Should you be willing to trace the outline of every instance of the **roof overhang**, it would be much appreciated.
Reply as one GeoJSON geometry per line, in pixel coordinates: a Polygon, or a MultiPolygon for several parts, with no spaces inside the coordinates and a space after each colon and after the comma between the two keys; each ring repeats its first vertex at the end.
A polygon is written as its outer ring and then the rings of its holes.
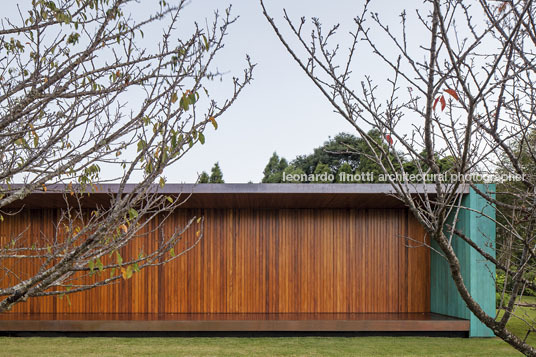
{"type": "MultiPolygon", "coordinates": [[[[397,198],[393,187],[389,184],[266,184],[167,184],[163,187],[154,186],[154,192],[164,195],[179,196],[185,201],[182,207],[187,208],[254,208],[263,209],[286,208],[403,208],[405,204],[397,198]]],[[[66,206],[66,200],[72,200],[65,185],[48,185],[46,192],[42,191],[31,193],[23,200],[16,203],[11,207],[42,208],[60,208],[66,206]]],[[[118,192],[120,184],[99,184],[88,194],[84,194],[83,203],[84,207],[90,208],[102,205],[106,206],[110,202],[110,198],[118,192]]],[[[409,186],[408,188],[412,195],[433,197],[436,193],[436,186],[431,184],[409,186]]],[[[126,184],[124,192],[128,193],[135,189],[136,184],[126,184]]],[[[468,193],[469,187],[459,189],[458,193],[468,193]]],[[[16,184],[11,188],[17,188],[16,184]]]]}

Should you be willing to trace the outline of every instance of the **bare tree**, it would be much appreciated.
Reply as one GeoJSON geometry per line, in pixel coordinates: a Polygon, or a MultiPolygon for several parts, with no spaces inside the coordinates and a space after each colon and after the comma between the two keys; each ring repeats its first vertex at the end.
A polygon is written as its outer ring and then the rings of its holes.
{"type": "Polygon", "coordinates": [[[205,143],[203,132],[208,125],[217,128],[217,120],[235,101],[242,90],[250,81],[254,65],[247,58],[243,78],[233,78],[234,89],[225,100],[212,98],[208,89],[212,80],[225,77],[214,69],[214,57],[222,50],[229,27],[235,20],[228,9],[223,13],[215,12],[212,21],[203,26],[193,25],[193,31],[187,36],[177,29],[186,2],[145,1],[143,5],[156,10],[140,20],[130,12],[137,2],[132,0],[32,0],[28,10],[19,8],[19,18],[4,18],[0,31],[0,220],[8,220],[21,212],[13,209],[29,194],[38,190],[58,190],[64,193],[66,206],[55,223],[58,228],[54,236],[40,237],[39,242],[30,246],[23,230],[4,238],[0,251],[0,313],[31,297],[68,294],[111,283],[146,267],[165,263],[196,245],[196,241],[183,252],[173,252],[185,229],[196,226],[198,240],[202,238],[202,217],[194,217],[168,237],[162,237],[158,249],[123,260],[118,252],[144,230],[151,218],[166,216],[186,198],[158,194],[158,186],[165,186],[164,169],[183,157],[195,143],[205,143]],[[83,195],[98,190],[101,169],[107,171],[106,179],[118,182],[118,191],[110,196],[110,203],[88,211],[83,208],[83,195]],[[29,259],[40,267],[35,275],[25,277],[9,269],[10,262],[29,259]],[[74,277],[109,271],[90,284],[73,283],[74,277]],[[160,29],[161,37],[143,46],[146,28],[160,29]],[[116,253],[117,259],[106,259],[116,253]],[[130,179],[138,182],[128,185],[130,179]]]}
{"type": "Polygon", "coordinates": [[[262,11],[284,47],[339,115],[351,124],[370,147],[370,156],[382,170],[394,191],[423,226],[448,263],[453,280],[461,297],[471,312],[498,336],[526,355],[536,355],[536,349],[508,330],[505,325],[514,316],[526,322],[530,332],[535,322],[516,314],[515,304],[526,287],[535,287],[529,273],[534,273],[536,207],[535,184],[534,110],[536,106],[534,87],[536,36],[536,7],[533,1],[479,1],[470,5],[466,2],[452,0],[427,0],[417,8],[403,11],[395,24],[386,23],[374,9],[375,2],[366,0],[348,36],[348,45],[341,46],[338,24],[325,30],[318,18],[292,20],[285,10],[283,18],[287,26],[278,26],[261,0],[262,11]],[[469,291],[462,275],[460,262],[452,243],[455,235],[464,240],[486,260],[506,273],[508,284],[497,316],[486,313],[469,291]],[[462,206],[460,188],[472,186],[481,197],[497,207],[497,223],[501,235],[498,260],[465,233],[457,229],[455,223],[460,213],[468,208],[462,206]],[[514,174],[520,181],[506,181],[498,186],[501,192],[483,192],[477,185],[485,174],[514,174]],[[356,78],[355,72],[370,54],[384,65],[385,81],[366,75],[356,78]],[[434,181],[436,195],[412,196],[414,186],[434,181]],[[380,130],[386,145],[379,144],[367,134],[368,129],[380,130]],[[442,170],[441,163],[447,157],[452,165],[446,173],[442,170]],[[408,176],[407,163],[412,163],[413,177],[408,176]],[[450,177],[444,182],[438,178],[450,177]]]}

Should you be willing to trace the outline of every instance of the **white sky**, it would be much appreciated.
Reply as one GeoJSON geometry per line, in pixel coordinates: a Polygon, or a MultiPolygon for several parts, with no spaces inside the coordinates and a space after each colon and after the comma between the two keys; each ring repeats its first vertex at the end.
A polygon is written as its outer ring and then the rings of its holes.
{"type": "MultiPolygon", "coordinates": [[[[261,182],[263,170],[273,152],[290,160],[298,155],[310,153],[313,149],[341,131],[352,132],[353,128],[340,117],[335,114],[330,106],[285,50],[262,15],[259,3],[255,0],[233,1],[233,13],[240,16],[238,22],[232,27],[219,63],[220,69],[227,69],[238,75],[243,67],[245,53],[249,54],[253,62],[258,64],[254,74],[254,81],[245,91],[234,107],[229,110],[219,122],[220,126],[216,133],[212,130],[206,134],[207,140],[205,146],[198,146],[166,174],[168,182],[195,181],[197,172],[209,171],[214,162],[219,161],[226,182],[261,182]]],[[[339,31],[346,36],[354,16],[360,13],[363,1],[348,0],[326,1],[319,0],[303,1],[266,0],[266,7],[282,25],[282,9],[286,8],[292,17],[298,19],[302,16],[320,18],[325,25],[340,23],[347,26],[339,31]]],[[[196,19],[205,17],[210,9],[225,8],[229,2],[214,0],[194,1],[184,14],[196,19]]],[[[400,6],[393,6],[394,1],[380,1],[380,10],[385,13],[385,17],[396,18],[400,13],[400,6]]],[[[375,65],[364,63],[363,68],[372,69],[375,65]]]]}
{"type": "MultiPolygon", "coordinates": [[[[201,171],[208,171],[217,160],[220,164],[226,183],[261,182],[263,169],[274,151],[290,161],[298,155],[310,153],[313,149],[341,131],[352,132],[352,127],[336,114],[305,75],[293,61],[278,40],[262,14],[259,2],[255,0],[222,1],[218,0],[192,0],[183,14],[181,24],[190,24],[196,21],[204,25],[206,17],[210,20],[214,9],[223,10],[232,2],[232,13],[241,17],[231,28],[225,47],[217,61],[219,70],[230,72],[229,77],[224,79],[231,80],[231,75],[240,76],[245,65],[245,55],[249,54],[257,66],[252,84],[246,88],[236,104],[219,119],[219,129],[215,132],[211,127],[205,134],[207,143],[196,147],[183,159],[165,172],[167,182],[194,182],[201,171]]],[[[286,8],[290,15],[297,20],[304,15],[308,20],[312,16],[319,17],[325,26],[341,23],[341,38],[345,40],[353,18],[361,11],[363,0],[340,0],[334,1],[316,0],[300,1],[266,0],[266,4],[273,17],[283,26],[282,9],[286,8]]],[[[412,1],[398,2],[381,0],[376,2],[375,9],[394,26],[399,24],[398,16],[404,6],[422,6],[422,2],[412,1]]],[[[355,73],[368,73],[377,79],[385,75],[376,57],[366,56],[356,64],[355,73]]],[[[3,9],[1,17],[16,15],[16,3],[25,4],[21,1],[2,1],[3,9]]],[[[148,4],[157,7],[158,0],[141,0],[136,13],[141,11],[146,14],[148,4]]],[[[144,32],[146,38],[159,37],[159,31],[144,32]]],[[[409,24],[418,33],[414,13],[409,24]]],[[[349,42],[345,42],[340,45],[346,49],[349,42]]],[[[221,98],[223,93],[212,93],[221,98]]]]}

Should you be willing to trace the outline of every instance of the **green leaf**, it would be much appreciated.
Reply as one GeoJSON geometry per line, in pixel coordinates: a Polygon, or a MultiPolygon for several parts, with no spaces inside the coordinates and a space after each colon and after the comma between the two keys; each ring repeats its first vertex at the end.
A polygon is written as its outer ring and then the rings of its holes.
{"type": "Polygon", "coordinates": [[[162,177],[160,177],[159,184],[161,188],[164,188],[165,184],[165,179],[162,177]]]}
{"type": "Polygon", "coordinates": [[[99,259],[101,258],[97,258],[96,263],[99,270],[101,273],[103,270],[104,266],[101,260],[99,259]]]}
{"type": "Polygon", "coordinates": [[[118,251],[116,252],[117,258],[117,264],[121,266],[123,262],[123,259],[118,251]]]}
{"type": "Polygon", "coordinates": [[[189,107],[189,102],[188,98],[183,96],[180,100],[180,104],[179,102],[180,108],[181,108],[186,111],[188,111],[189,107]]]}
{"type": "Polygon", "coordinates": [[[79,42],[80,34],[78,33],[74,33],[70,34],[67,40],[67,43],[73,45],[79,42]]]}
{"type": "Polygon", "coordinates": [[[198,134],[200,143],[203,145],[205,144],[205,137],[203,133],[199,132],[198,134]]]}
{"type": "Polygon", "coordinates": [[[153,169],[152,163],[150,162],[149,161],[145,167],[145,172],[148,174],[152,173],[153,169]]]}
{"type": "Polygon", "coordinates": [[[202,37],[204,41],[206,51],[210,50],[209,49],[209,43],[205,35],[202,35],[202,37]]]}
{"type": "Polygon", "coordinates": [[[94,270],[94,262],[95,261],[91,260],[88,262],[88,266],[90,270],[90,274],[93,274],[94,270]]]}
{"type": "Polygon", "coordinates": [[[171,203],[173,203],[173,201],[172,197],[168,196],[166,196],[166,199],[171,203]]]}
{"type": "Polygon", "coordinates": [[[129,212],[129,216],[131,220],[134,219],[136,219],[138,217],[138,213],[134,208],[130,208],[128,214],[129,212]]]}
{"type": "Polygon", "coordinates": [[[146,144],[144,140],[140,140],[138,143],[137,147],[137,151],[140,152],[146,147],[146,144]]]}
{"type": "Polygon", "coordinates": [[[175,257],[176,254],[175,253],[174,248],[171,248],[170,251],[170,255],[173,257],[175,257]]]}
{"type": "Polygon", "coordinates": [[[189,103],[191,104],[195,104],[196,100],[197,100],[196,93],[190,93],[188,96],[189,103]]]}
{"type": "Polygon", "coordinates": [[[130,265],[127,267],[126,274],[126,279],[130,279],[131,278],[133,274],[133,270],[132,265],[130,265]]]}
{"type": "Polygon", "coordinates": [[[178,97],[177,92],[174,92],[171,97],[171,103],[176,103],[178,99],[178,97]]]}

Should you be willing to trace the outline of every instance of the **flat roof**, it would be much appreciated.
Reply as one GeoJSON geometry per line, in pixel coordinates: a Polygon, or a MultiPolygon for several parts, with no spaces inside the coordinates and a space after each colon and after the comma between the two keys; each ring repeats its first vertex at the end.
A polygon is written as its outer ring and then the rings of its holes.
{"type": "MultiPolygon", "coordinates": [[[[162,187],[155,184],[152,191],[166,195],[183,195],[187,200],[182,207],[187,208],[334,208],[401,208],[405,205],[394,196],[395,192],[390,184],[289,184],[250,183],[240,184],[186,184],[170,183],[162,187]]],[[[66,185],[47,185],[47,190],[32,193],[23,200],[16,203],[12,207],[43,208],[59,208],[65,206],[65,200],[70,198],[69,191],[66,185]]],[[[84,197],[84,206],[89,208],[104,205],[110,200],[110,195],[116,194],[119,189],[119,184],[97,184],[95,191],[84,197]]],[[[436,186],[432,184],[422,184],[409,187],[413,194],[434,196],[436,191],[436,186]]],[[[131,192],[137,185],[128,183],[125,187],[125,193],[131,192]]],[[[460,193],[468,193],[469,187],[460,189],[460,193]]],[[[13,190],[21,185],[12,185],[13,190]]]]}

